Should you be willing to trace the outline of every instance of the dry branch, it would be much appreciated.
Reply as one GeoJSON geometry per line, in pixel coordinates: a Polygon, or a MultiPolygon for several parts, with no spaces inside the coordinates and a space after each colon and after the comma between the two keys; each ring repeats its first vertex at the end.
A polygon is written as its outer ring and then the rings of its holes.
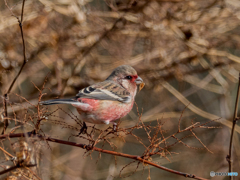
{"type": "MultiPolygon", "coordinates": [[[[192,174],[189,174],[177,171],[161,166],[157,164],[144,159],[139,156],[131,155],[117,152],[108,150],[105,150],[100,148],[94,147],[84,144],[77,143],[73,142],[67,141],[62,140],[49,137],[45,137],[41,135],[36,135],[38,138],[51,142],[68,145],[82,148],[87,150],[88,151],[96,151],[104,153],[127,158],[136,160],[141,162],[145,164],[149,164],[150,165],[168,172],[176,174],[182,176],[190,178],[202,180],[207,180],[204,178],[202,178],[192,174]]],[[[10,134],[0,135],[0,139],[10,138],[25,137],[26,137],[26,134],[22,133],[17,133],[19,134],[10,134]]],[[[30,134],[31,137],[31,131],[29,134],[30,134]]],[[[28,138],[28,135],[27,136],[28,138]]]]}
{"type": "MultiPolygon", "coordinates": [[[[17,20],[19,24],[21,35],[22,40],[23,56],[23,63],[19,71],[13,80],[9,87],[7,91],[4,95],[4,115],[6,119],[8,116],[7,109],[7,105],[8,95],[11,91],[11,90],[17,79],[21,73],[26,63],[27,63],[26,54],[25,42],[24,37],[22,25],[23,21],[23,17],[24,9],[25,0],[23,0],[22,5],[21,15],[21,19],[18,18],[12,11],[9,7],[7,3],[7,0],[5,0],[5,5],[7,6],[9,10],[12,14],[17,20]]],[[[8,119],[4,120],[4,127],[2,133],[3,134],[4,134],[8,126],[8,119]]]]}
{"type": "MultiPolygon", "coordinates": [[[[239,73],[239,78],[238,87],[236,99],[235,104],[233,119],[231,133],[230,140],[229,149],[229,153],[226,158],[229,164],[229,172],[233,172],[232,165],[232,153],[233,141],[233,137],[236,124],[239,119],[237,115],[238,109],[239,98],[240,92],[240,75],[239,73]]],[[[230,179],[233,179],[233,176],[230,176],[230,179]]]]}

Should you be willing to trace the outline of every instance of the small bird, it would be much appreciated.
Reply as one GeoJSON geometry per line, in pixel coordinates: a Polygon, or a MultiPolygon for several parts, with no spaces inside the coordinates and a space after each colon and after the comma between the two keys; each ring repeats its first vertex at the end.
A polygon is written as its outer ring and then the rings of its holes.
{"type": "Polygon", "coordinates": [[[105,81],[94,84],[83,89],[79,91],[76,97],[68,99],[57,99],[39,102],[43,105],[64,104],[70,104],[75,107],[80,115],[80,117],[83,121],[83,126],[80,131],[79,136],[84,130],[88,129],[85,122],[96,124],[106,124],[113,123],[113,127],[115,131],[116,125],[115,120],[122,118],[130,112],[133,106],[135,97],[137,90],[137,85],[143,84],[142,78],[138,76],[135,69],[128,65],[123,65],[116,68],[105,81]]]}

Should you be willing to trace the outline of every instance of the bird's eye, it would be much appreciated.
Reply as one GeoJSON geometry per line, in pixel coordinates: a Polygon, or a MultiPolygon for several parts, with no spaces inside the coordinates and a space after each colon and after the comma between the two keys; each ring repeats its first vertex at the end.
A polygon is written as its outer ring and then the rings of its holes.
{"type": "Polygon", "coordinates": [[[132,78],[132,76],[127,76],[124,78],[131,80],[132,78]]]}

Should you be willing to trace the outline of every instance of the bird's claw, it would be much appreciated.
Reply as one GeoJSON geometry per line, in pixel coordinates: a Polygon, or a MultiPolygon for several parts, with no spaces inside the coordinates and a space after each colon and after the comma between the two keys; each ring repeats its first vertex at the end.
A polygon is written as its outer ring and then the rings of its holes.
{"type": "Polygon", "coordinates": [[[36,130],[35,129],[31,131],[26,134],[30,137],[33,136],[37,134],[36,130]]]}
{"type": "Polygon", "coordinates": [[[117,130],[117,123],[113,123],[113,131],[116,132],[117,130]]]}
{"type": "Polygon", "coordinates": [[[87,127],[85,122],[83,122],[83,125],[81,129],[80,130],[80,131],[78,135],[79,137],[83,132],[83,134],[87,133],[87,127]]]}

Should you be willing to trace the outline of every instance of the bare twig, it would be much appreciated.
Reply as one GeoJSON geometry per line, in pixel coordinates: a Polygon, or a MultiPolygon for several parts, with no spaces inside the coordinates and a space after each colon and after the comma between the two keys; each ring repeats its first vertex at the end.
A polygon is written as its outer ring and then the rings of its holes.
{"type": "Polygon", "coordinates": [[[43,95],[45,95],[41,92],[44,90],[46,82],[47,82],[48,77],[50,73],[48,73],[47,76],[46,76],[43,84],[41,90],[33,83],[36,89],[38,89],[39,93],[37,108],[38,119],[36,124],[35,127],[35,131],[38,132],[40,128],[40,124],[41,122],[44,118],[41,117],[41,113],[42,114],[40,110],[40,104],[39,104],[43,95]]]}
{"type": "Polygon", "coordinates": [[[34,165],[30,165],[24,166],[19,165],[13,166],[7,169],[0,172],[0,175],[7,173],[18,168],[31,167],[37,166],[36,165],[35,163],[34,165]]]}
{"type": "Polygon", "coordinates": [[[12,155],[1,147],[0,146],[0,150],[1,150],[10,157],[13,158],[15,156],[12,155]]]}
{"type": "MultiPolygon", "coordinates": [[[[233,138],[235,126],[238,119],[237,115],[238,109],[238,104],[240,92],[240,75],[239,73],[239,78],[238,87],[236,100],[235,105],[233,120],[231,133],[230,140],[229,149],[229,153],[226,158],[229,164],[229,172],[232,172],[232,159],[231,161],[232,154],[233,138]]],[[[233,179],[233,176],[228,177],[231,179],[233,179]]]]}
{"type": "MultiPolygon", "coordinates": [[[[5,4],[12,14],[17,20],[18,21],[21,33],[21,35],[23,46],[23,63],[19,71],[15,77],[10,85],[9,89],[8,89],[7,93],[4,94],[4,113],[5,111],[4,115],[6,119],[7,115],[7,103],[8,95],[11,91],[11,90],[17,79],[21,73],[26,63],[27,63],[26,54],[25,44],[23,30],[22,26],[23,18],[24,8],[25,0],[23,0],[22,4],[21,19],[21,20],[15,15],[14,14],[10,8],[9,7],[6,0],[5,0],[5,4]]],[[[5,119],[4,122],[4,127],[2,133],[3,134],[4,134],[8,126],[8,120],[5,119]]]]}

